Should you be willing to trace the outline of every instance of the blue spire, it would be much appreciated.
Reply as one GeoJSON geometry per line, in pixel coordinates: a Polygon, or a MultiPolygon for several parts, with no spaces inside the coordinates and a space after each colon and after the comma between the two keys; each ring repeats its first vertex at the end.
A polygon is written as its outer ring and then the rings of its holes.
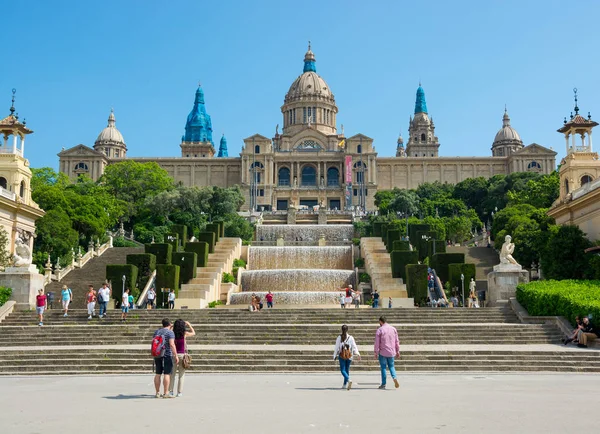
{"type": "Polygon", "coordinates": [[[224,133],[220,141],[220,145],[217,157],[228,157],[227,141],[224,135],[224,133]]]}
{"type": "Polygon", "coordinates": [[[416,97],[415,109],[414,113],[416,114],[419,113],[423,113],[428,114],[424,91],[419,82],[419,86],[417,90],[416,97]]]}
{"type": "Polygon", "coordinates": [[[196,91],[194,105],[192,110],[188,116],[185,128],[185,134],[183,137],[183,141],[190,142],[208,142],[213,143],[212,138],[212,124],[210,115],[207,114],[204,103],[204,93],[200,85],[196,91]]]}
{"type": "Polygon", "coordinates": [[[316,66],[315,62],[316,62],[314,54],[311,50],[311,45],[309,40],[308,49],[308,50],[305,55],[303,72],[316,72],[316,66]]]}

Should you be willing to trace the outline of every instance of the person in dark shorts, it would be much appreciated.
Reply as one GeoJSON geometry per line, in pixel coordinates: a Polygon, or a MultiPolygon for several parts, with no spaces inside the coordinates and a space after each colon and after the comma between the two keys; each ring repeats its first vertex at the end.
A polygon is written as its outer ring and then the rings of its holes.
{"type": "Polygon", "coordinates": [[[164,318],[162,321],[162,328],[159,328],[154,334],[153,338],[160,335],[163,339],[164,345],[164,353],[163,357],[155,357],[154,361],[155,365],[155,373],[154,382],[156,393],[156,399],[161,397],[160,391],[161,376],[163,376],[162,382],[163,384],[164,398],[173,398],[168,392],[173,368],[173,362],[180,363],[175,345],[175,336],[172,330],[172,326],[168,318],[164,318]]]}

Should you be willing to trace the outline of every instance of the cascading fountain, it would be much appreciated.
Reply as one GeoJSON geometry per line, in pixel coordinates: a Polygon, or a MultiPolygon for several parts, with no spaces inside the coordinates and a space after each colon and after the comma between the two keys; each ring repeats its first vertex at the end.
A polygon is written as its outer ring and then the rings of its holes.
{"type": "MultiPolygon", "coordinates": [[[[316,305],[321,304],[339,304],[340,289],[355,283],[355,274],[353,270],[353,254],[351,245],[321,246],[284,246],[249,246],[248,251],[248,269],[241,274],[241,292],[231,294],[230,304],[249,304],[253,293],[264,299],[267,290],[274,294],[274,303],[280,304],[316,305]]],[[[283,243],[300,239],[304,241],[316,241],[323,238],[327,241],[342,242],[351,240],[353,233],[353,225],[258,225],[257,230],[257,238],[262,237],[266,240],[283,239],[283,243]]]]}

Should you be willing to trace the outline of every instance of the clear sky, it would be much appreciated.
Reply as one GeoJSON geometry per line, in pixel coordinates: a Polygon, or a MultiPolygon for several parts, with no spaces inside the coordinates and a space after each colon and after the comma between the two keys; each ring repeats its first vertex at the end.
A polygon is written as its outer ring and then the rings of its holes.
{"type": "Polygon", "coordinates": [[[526,144],[535,142],[564,154],[564,139],[556,130],[573,108],[573,87],[579,88],[579,106],[584,114],[600,120],[600,106],[598,33],[600,2],[567,2],[555,0],[401,1],[312,0],[294,1],[156,1],[152,0],[48,1],[9,1],[1,4],[3,63],[0,73],[0,117],[8,115],[12,87],[17,89],[17,110],[35,132],[28,140],[26,153],[33,167],[58,167],[58,151],[81,143],[91,147],[103,127],[113,106],[118,126],[128,144],[128,156],[180,156],[180,141],[198,82],[202,83],[217,145],[222,132],[227,136],[230,156],[238,156],[244,138],[256,133],[272,138],[276,124],[283,124],[280,108],[288,88],[302,70],[307,41],[311,40],[318,71],[333,91],[339,108],[338,125],[344,124],[346,137],[360,132],[374,139],[379,156],[393,156],[399,131],[405,138],[419,80],[425,89],[429,113],[434,118],[442,156],[488,156],[506,104],[514,126],[526,144]]]}

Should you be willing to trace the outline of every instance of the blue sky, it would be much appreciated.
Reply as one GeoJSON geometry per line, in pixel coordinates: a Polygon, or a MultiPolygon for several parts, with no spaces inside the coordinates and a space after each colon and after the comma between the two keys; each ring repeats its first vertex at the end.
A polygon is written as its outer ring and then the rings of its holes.
{"type": "Polygon", "coordinates": [[[129,156],[180,156],[180,141],[198,82],[202,83],[216,141],[225,132],[232,157],[239,153],[243,139],[257,132],[272,138],[276,124],[282,124],[280,108],[289,86],[302,71],[303,57],[310,39],[317,61],[317,71],[333,89],[339,109],[337,125],[344,124],[346,137],[359,132],[374,138],[379,156],[393,156],[399,131],[405,138],[419,80],[425,89],[429,112],[434,118],[442,156],[491,155],[490,147],[507,104],[512,123],[526,144],[535,142],[564,154],[564,139],[556,131],[573,108],[573,87],[579,88],[579,106],[584,113],[600,119],[598,32],[600,2],[585,2],[576,7],[562,1],[371,1],[212,1],[47,1],[5,2],[2,7],[4,60],[0,80],[0,116],[8,115],[12,87],[17,89],[17,110],[35,132],[28,140],[26,153],[33,167],[58,167],[58,151],[82,143],[91,147],[114,106],[117,124],[127,143],[129,156]]]}

